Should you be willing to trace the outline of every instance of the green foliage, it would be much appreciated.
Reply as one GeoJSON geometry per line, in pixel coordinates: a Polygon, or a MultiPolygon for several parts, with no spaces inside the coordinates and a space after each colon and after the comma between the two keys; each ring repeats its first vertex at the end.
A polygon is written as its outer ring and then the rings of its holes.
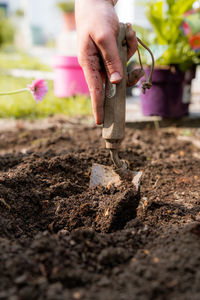
{"type": "Polygon", "coordinates": [[[11,23],[7,17],[6,16],[4,11],[0,9],[0,47],[1,47],[5,44],[9,44],[13,43],[14,35],[14,29],[11,23]]]}
{"type": "Polygon", "coordinates": [[[200,23],[200,11],[197,15],[197,12],[196,14],[192,14],[187,16],[187,22],[193,33],[194,35],[195,33],[195,35],[199,33],[200,23]]]}
{"type": "MultiPolygon", "coordinates": [[[[144,28],[138,25],[134,25],[133,28],[136,32],[138,37],[147,45],[150,45],[151,50],[153,53],[155,61],[158,61],[163,54],[168,48],[168,46],[167,45],[163,45],[155,44],[155,34],[150,29],[144,28]]],[[[146,49],[144,49],[139,43],[139,48],[142,60],[143,63],[147,65],[151,65],[152,61],[150,54],[148,53],[146,49]]]]}
{"type": "Polygon", "coordinates": [[[74,12],[75,6],[75,5],[74,1],[64,1],[62,2],[58,2],[57,6],[58,4],[58,6],[63,12],[68,13],[74,12]]]}
{"type": "MultiPolygon", "coordinates": [[[[54,96],[53,89],[53,82],[48,80],[48,85],[49,91],[43,101],[37,104],[30,93],[25,93],[7,96],[0,96],[0,118],[23,118],[30,119],[46,117],[57,114],[63,114],[68,116],[87,115],[91,115],[91,103],[87,96],[78,96],[67,98],[58,98],[54,96]]],[[[50,67],[40,63],[37,58],[31,57],[23,53],[10,52],[10,53],[0,51],[0,91],[2,92],[11,91],[26,87],[27,85],[31,83],[32,79],[16,78],[6,75],[9,73],[9,69],[19,68],[25,69],[45,71],[53,71],[50,67]]]]}
{"type": "Polygon", "coordinates": [[[1,51],[0,54],[0,73],[5,72],[9,69],[26,69],[33,70],[48,71],[52,71],[52,68],[46,65],[41,63],[37,58],[26,55],[28,54],[16,52],[10,51],[12,52],[1,51]]]}
{"type": "MultiPolygon", "coordinates": [[[[48,80],[48,85],[49,91],[43,101],[37,104],[30,93],[26,93],[9,96],[0,96],[0,118],[24,118],[28,119],[41,118],[51,116],[57,114],[63,114],[69,116],[91,115],[91,105],[90,101],[87,97],[81,96],[77,96],[69,98],[58,98],[54,96],[53,91],[53,82],[48,80]]],[[[15,78],[10,76],[0,75],[0,86],[2,92],[6,91],[10,91],[22,88],[26,86],[31,83],[30,79],[15,78]]]]}
{"type": "Polygon", "coordinates": [[[24,17],[24,10],[20,9],[17,9],[15,12],[16,16],[19,17],[24,17]]]}
{"type": "Polygon", "coordinates": [[[181,30],[181,25],[183,21],[183,14],[193,7],[192,6],[195,0],[147,0],[145,3],[147,17],[151,24],[154,30],[153,37],[151,33],[151,38],[148,42],[153,51],[160,48],[159,55],[155,55],[156,57],[156,65],[179,65],[179,68],[185,70],[190,68],[193,64],[198,63],[198,59],[195,52],[191,48],[188,41],[187,37],[184,36],[181,30]]]}

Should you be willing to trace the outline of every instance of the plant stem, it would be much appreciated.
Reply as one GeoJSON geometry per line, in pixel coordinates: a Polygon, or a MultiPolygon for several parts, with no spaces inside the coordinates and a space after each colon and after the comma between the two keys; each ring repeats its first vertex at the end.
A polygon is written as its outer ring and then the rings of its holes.
{"type": "Polygon", "coordinates": [[[22,88],[24,89],[14,90],[16,91],[4,92],[0,92],[0,96],[9,95],[17,94],[29,91],[31,90],[28,88],[22,88]]]}

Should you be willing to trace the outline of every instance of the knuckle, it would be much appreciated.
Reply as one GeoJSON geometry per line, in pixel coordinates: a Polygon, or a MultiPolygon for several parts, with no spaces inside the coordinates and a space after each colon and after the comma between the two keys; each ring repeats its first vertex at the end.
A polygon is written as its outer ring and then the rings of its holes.
{"type": "Polygon", "coordinates": [[[108,68],[112,67],[116,64],[116,60],[114,58],[110,57],[109,57],[105,59],[105,64],[108,68]]]}
{"type": "Polygon", "coordinates": [[[80,55],[78,58],[79,63],[83,69],[89,69],[94,72],[100,69],[100,66],[99,57],[95,55],[80,55]]]}
{"type": "Polygon", "coordinates": [[[106,32],[102,32],[98,33],[95,39],[96,39],[96,42],[98,46],[102,46],[102,48],[109,39],[110,37],[110,32],[108,31],[106,32]]]}
{"type": "Polygon", "coordinates": [[[133,29],[132,32],[132,33],[135,38],[136,38],[136,33],[133,29]]]}
{"type": "Polygon", "coordinates": [[[91,85],[93,86],[89,86],[89,90],[92,95],[94,99],[97,99],[103,95],[103,90],[101,86],[99,85],[95,85],[97,86],[91,85]]]}
{"type": "Polygon", "coordinates": [[[132,30],[131,30],[128,35],[128,39],[135,40],[136,40],[136,32],[132,30]]]}
{"type": "Polygon", "coordinates": [[[117,69],[115,68],[117,68],[118,71],[119,67],[120,69],[121,63],[119,55],[115,54],[117,55],[112,55],[109,53],[106,54],[108,55],[105,55],[104,59],[104,63],[108,69],[113,68],[117,69]]]}

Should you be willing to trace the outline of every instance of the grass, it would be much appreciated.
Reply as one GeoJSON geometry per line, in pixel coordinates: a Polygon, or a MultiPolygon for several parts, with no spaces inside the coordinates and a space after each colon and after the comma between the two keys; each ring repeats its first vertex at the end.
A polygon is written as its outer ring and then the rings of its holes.
{"type": "MultiPolygon", "coordinates": [[[[25,93],[9,96],[0,96],[0,118],[22,118],[29,119],[42,118],[50,116],[57,114],[63,114],[69,116],[91,115],[91,106],[90,101],[87,97],[81,96],[77,96],[69,98],[58,98],[54,96],[53,89],[53,81],[48,81],[49,92],[48,93],[42,102],[36,103],[35,101],[30,93],[25,93]]],[[[0,75],[0,88],[2,92],[10,91],[26,87],[27,85],[31,83],[31,80],[22,78],[16,78],[9,76],[4,75],[0,75]]]]}
{"type": "MultiPolygon", "coordinates": [[[[48,93],[42,102],[36,103],[31,94],[29,93],[18,94],[10,96],[0,96],[0,118],[20,118],[29,119],[42,118],[58,114],[62,114],[69,116],[91,115],[91,106],[90,101],[87,97],[81,96],[77,96],[69,98],[58,98],[54,96],[53,89],[53,81],[48,81],[49,92],[48,93]]],[[[26,54],[10,51],[2,51],[0,53],[0,91],[3,92],[10,91],[23,88],[30,84],[32,80],[23,78],[17,78],[7,75],[7,70],[16,68],[45,71],[52,71],[51,67],[41,63],[37,58],[31,57],[26,54]]]]}
{"type": "Polygon", "coordinates": [[[26,69],[33,70],[48,71],[52,71],[52,69],[51,67],[41,63],[36,57],[31,57],[23,53],[10,51],[12,52],[5,51],[1,51],[0,54],[0,68],[1,72],[10,69],[26,69]]]}

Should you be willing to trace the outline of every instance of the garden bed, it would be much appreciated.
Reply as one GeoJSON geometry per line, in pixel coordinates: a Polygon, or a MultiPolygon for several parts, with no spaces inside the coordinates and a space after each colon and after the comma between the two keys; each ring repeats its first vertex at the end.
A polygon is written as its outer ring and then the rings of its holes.
{"type": "Polygon", "coordinates": [[[0,299],[21,300],[30,299],[49,299],[53,300],[72,299],[107,299],[111,300],[148,299],[200,299],[200,161],[199,150],[191,143],[177,137],[184,136],[200,140],[200,133],[199,129],[145,129],[141,130],[127,129],[126,137],[121,147],[121,156],[129,161],[131,169],[144,171],[140,192],[140,199],[136,214],[132,206],[133,199],[130,186],[126,186],[89,189],[90,168],[93,162],[111,165],[109,153],[105,150],[100,128],[75,125],[64,121],[43,130],[35,129],[29,130],[20,123],[14,129],[0,132],[0,285],[0,299]],[[112,204],[118,209],[113,222],[105,222],[105,217],[109,218],[110,210],[102,205],[108,202],[111,210],[112,204]],[[118,199],[122,205],[117,207],[118,199]]]}

